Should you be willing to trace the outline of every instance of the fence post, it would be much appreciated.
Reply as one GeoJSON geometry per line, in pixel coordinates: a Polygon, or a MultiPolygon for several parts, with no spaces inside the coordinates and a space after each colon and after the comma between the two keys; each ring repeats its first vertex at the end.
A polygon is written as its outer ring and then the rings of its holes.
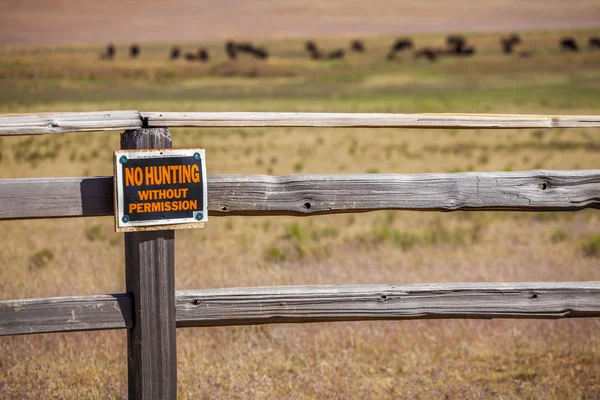
{"type": "MultiPolygon", "coordinates": [[[[129,399],[176,399],[177,388],[176,335],[174,270],[174,230],[168,230],[125,233],[126,290],[133,296],[133,315],[134,325],[127,331],[128,354],[128,387],[129,399]]],[[[123,132],[121,136],[121,149],[172,148],[172,138],[167,128],[142,128],[123,132]]]]}

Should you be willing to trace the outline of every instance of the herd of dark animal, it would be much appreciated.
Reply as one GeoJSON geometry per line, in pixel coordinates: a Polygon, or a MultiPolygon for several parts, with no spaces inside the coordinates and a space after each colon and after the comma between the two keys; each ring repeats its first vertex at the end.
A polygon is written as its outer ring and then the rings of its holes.
{"type": "MultiPolygon", "coordinates": [[[[399,38],[392,45],[387,55],[387,60],[395,60],[399,54],[412,50],[414,58],[418,59],[422,58],[432,62],[436,61],[440,56],[453,56],[464,57],[473,56],[476,52],[475,47],[468,44],[465,37],[458,35],[451,35],[446,38],[446,47],[440,48],[427,47],[416,49],[411,38],[399,38]]],[[[240,54],[246,54],[261,60],[269,59],[269,52],[263,47],[258,47],[249,42],[226,41],[225,46],[225,51],[229,59],[236,60],[240,54]]],[[[329,60],[340,59],[345,56],[345,50],[341,48],[330,50],[323,50],[313,41],[306,41],[305,50],[309,53],[309,57],[314,60],[329,60]]],[[[179,47],[175,46],[170,50],[170,60],[182,58],[188,61],[208,62],[210,58],[207,48],[199,48],[195,54],[190,52],[183,54],[179,47]]],[[[531,51],[516,51],[517,47],[522,44],[522,40],[518,34],[511,34],[510,36],[501,38],[500,43],[503,53],[509,55],[515,53],[522,57],[527,57],[531,55],[531,51]]],[[[581,48],[573,37],[562,37],[559,42],[560,50],[577,53],[581,48]]],[[[350,44],[350,51],[360,53],[366,52],[366,48],[362,40],[353,40],[350,44]]],[[[101,55],[101,59],[114,59],[116,52],[114,44],[109,44],[106,49],[101,55]]],[[[139,45],[133,43],[129,49],[129,58],[135,58],[139,56],[141,50],[139,45]]],[[[589,37],[588,48],[600,50],[600,37],[589,37]]]]}

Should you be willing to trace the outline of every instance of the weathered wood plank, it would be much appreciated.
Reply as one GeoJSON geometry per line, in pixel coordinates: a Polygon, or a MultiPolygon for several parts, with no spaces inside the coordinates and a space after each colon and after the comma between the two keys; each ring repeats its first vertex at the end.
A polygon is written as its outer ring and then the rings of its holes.
{"type": "Polygon", "coordinates": [[[600,127],[600,116],[567,116],[500,114],[396,114],[374,113],[296,113],[274,112],[140,112],[141,116],[147,120],[148,126],[183,127],[354,127],[358,128],[365,127],[371,128],[382,127],[413,128],[571,128],[583,128],[600,127]]]}
{"type": "Polygon", "coordinates": [[[80,331],[125,328],[132,326],[132,302],[130,297],[124,294],[82,296],[0,301],[0,335],[13,335],[37,333],[80,331]]]}
{"type": "MultiPolygon", "coordinates": [[[[338,286],[298,286],[210,289],[176,292],[176,309],[177,327],[303,322],[314,322],[387,319],[393,320],[439,318],[564,318],[600,316],[600,282],[543,282],[539,283],[445,283],[441,284],[338,286]]],[[[109,329],[119,329],[132,326],[132,299],[126,294],[112,295],[13,300],[0,301],[0,336],[37,333],[109,329]]]]}
{"type": "Polygon", "coordinates": [[[586,208],[600,208],[600,170],[582,171],[543,171],[425,174],[297,175],[277,177],[257,175],[228,175],[214,176],[209,179],[209,210],[212,215],[292,215],[325,214],[344,212],[359,212],[386,209],[450,211],[461,210],[512,210],[529,211],[552,210],[574,210],[586,208]]]}
{"type": "MultiPolygon", "coordinates": [[[[236,215],[302,215],[368,211],[386,209],[449,211],[462,210],[572,211],[588,208],[600,209],[600,170],[553,171],[537,170],[538,171],[431,174],[294,175],[277,177],[260,175],[213,175],[208,178],[209,213],[213,216],[236,215]]],[[[0,180],[0,219],[65,217],[113,215],[113,181],[111,177],[90,178],[45,178],[0,180]]]]}
{"type": "Polygon", "coordinates": [[[117,111],[0,115],[0,136],[13,135],[32,135],[65,132],[132,129],[141,128],[145,119],[148,127],[178,127],[182,126],[195,127],[350,127],[365,128],[387,127],[410,128],[585,128],[600,127],[600,116],[489,114],[415,114],[353,113],[285,113],[263,112],[142,112],[131,111],[117,111]]]}
{"type": "Polygon", "coordinates": [[[313,286],[240,288],[193,291],[180,291],[177,295],[177,316],[178,326],[203,326],[301,322],[311,322],[429,318],[548,318],[593,317],[600,316],[600,282],[579,282],[575,283],[480,283],[430,284],[395,286],[313,286]]]}
{"type": "Polygon", "coordinates": [[[0,115],[0,136],[27,135],[37,135],[70,132],[93,131],[120,130],[142,128],[142,120],[138,111],[103,111],[101,112],[79,112],[67,113],[33,114],[0,115]]]}
{"type": "Polygon", "coordinates": [[[114,189],[113,177],[87,177],[83,178],[38,178],[16,179],[0,179],[0,219],[25,218],[76,217],[83,216],[97,216],[114,215],[114,189]]]}
{"type": "MultiPolygon", "coordinates": [[[[128,377],[129,399],[154,399],[161,400],[176,399],[177,391],[177,366],[174,269],[174,230],[162,230],[160,231],[125,232],[125,260],[127,292],[132,295],[134,308],[133,312],[134,324],[127,332],[128,342],[128,377]]],[[[121,135],[121,149],[172,148],[172,140],[169,131],[163,128],[127,130],[121,135]]]]}

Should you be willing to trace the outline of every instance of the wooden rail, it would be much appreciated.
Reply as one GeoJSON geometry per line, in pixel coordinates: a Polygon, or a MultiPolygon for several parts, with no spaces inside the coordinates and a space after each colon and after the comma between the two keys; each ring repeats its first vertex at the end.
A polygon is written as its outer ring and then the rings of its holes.
{"type": "Polygon", "coordinates": [[[127,328],[133,325],[131,296],[125,294],[61,297],[36,299],[5,300],[0,302],[0,335],[8,335],[38,333],[77,331],[127,328]]]}
{"type": "MultiPolygon", "coordinates": [[[[210,289],[175,292],[176,327],[244,325],[276,323],[297,323],[372,320],[388,320],[454,318],[487,319],[492,318],[567,318],[600,316],[600,282],[546,282],[542,283],[465,283],[443,284],[344,286],[298,286],[210,289]]],[[[15,300],[0,301],[0,335],[8,335],[124,328],[132,326],[132,301],[127,294],[15,300]]]]}
{"type": "Polygon", "coordinates": [[[49,134],[65,132],[134,129],[144,127],[333,127],[378,128],[386,127],[407,128],[450,128],[454,129],[467,128],[593,128],[600,127],[600,116],[561,116],[502,114],[415,114],[353,113],[302,113],[268,112],[141,112],[133,111],[114,111],[38,114],[0,115],[0,136],[49,134]]]}
{"type": "Polygon", "coordinates": [[[142,121],[138,111],[107,111],[105,112],[84,112],[64,113],[34,114],[0,115],[0,136],[27,135],[37,135],[70,132],[93,131],[120,130],[142,128],[142,121]]]}
{"type": "MultiPolygon", "coordinates": [[[[301,215],[359,212],[386,209],[448,211],[465,210],[573,211],[588,208],[600,208],[600,170],[554,171],[539,170],[516,172],[480,172],[436,174],[293,175],[276,177],[260,175],[214,175],[208,177],[209,209],[210,215],[301,215]]],[[[96,216],[113,215],[113,177],[96,177],[92,178],[41,178],[0,180],[0,219],[96,216]]]]}
{"type": "Polygon", "coordinates": [[[333,127],[379,128],[384,127],[409,128],[565,128],[600,127],[600,116],[555,116],[533,115],[499,114],[389,114],[383,113],[296,113],[274,112],[194,112],[190,113],[174,112],[141,112],[142,119],[147,120],[148,126],[191,127],[333,127]]]}

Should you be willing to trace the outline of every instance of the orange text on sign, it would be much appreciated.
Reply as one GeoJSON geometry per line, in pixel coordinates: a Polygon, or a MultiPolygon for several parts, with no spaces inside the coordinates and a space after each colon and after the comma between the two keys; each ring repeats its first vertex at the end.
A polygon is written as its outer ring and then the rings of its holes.
{"type": "Polygon", "coordinates": [[[201,179],[199,166],[195,164],[190,165],[177,165],[159,166],[133,167],[129,168],[125,167],[125,186],[157,185],[172,184],[179,184],[200,183],[201,179]]]}

